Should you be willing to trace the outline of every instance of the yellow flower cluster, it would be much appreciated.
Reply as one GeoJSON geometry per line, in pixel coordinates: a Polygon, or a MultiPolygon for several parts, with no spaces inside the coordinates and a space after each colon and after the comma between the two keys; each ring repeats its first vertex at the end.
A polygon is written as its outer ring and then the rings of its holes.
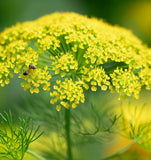
{"type": "Polygon", "coordinates": [[[49,83],[51,76],[49,73],[49,71],[47,71],[47,67],[45,67],[44,70],[38,69],[40,68],[36,69],[28,69],[28,71],[24,72],[28,74],[26,75],[20,74],[20,78],[24,79],[25,80],[27,81],[23,81],[21,84],[22,87],[24,87],[24,90],[30,89],[31,94],[32,93],[36,92],[34,93],[39,93],[39,89],[38,89],[40,86],[41,85],[43,86],[43,90],[48,90],[49,92],[50,88],[50,81],[49,83]]]}
{"type": "Polygon", "coordinates": [[[57,84],[56,90],[53,86],[51,94],[54,99],[52,99],[52,103],[60,101],[60,105],[68,109],[70,103],[74,109],[78,103],[84,99],[84,94],[82,88],[89,89],[90,87],[92,91],[96,91],[98,86],[100,86],[102,90],[106,90],[108,87],[111,91],[115,90],[122,96],[126,95],[129,96],[133,95],[136,99],[138,97],[141,86],[145,85],[147,89],[151,89],[151,49],[148,48],[136,37],[129,30],[116,26],[112,26],[96,18],[89,18],[86,16],[80,15],[76,13],[65,13],[54,13],[50,15],[47,15],[37,20],[29,22],[19,23],[12,27],[4,30],[0,35],[0,83],[2,87],[9,83],[10,79],[14,73],[20,75],[19,77],[25,80],[22,84],[25,90],[29,88],[32,94],[34,92],[39,93],[39,87],[42,86],[44,90],[50,90],[50,83],[52,82],[57,84]],[[60,80],[58,84],[55,81],[60,80]],[[70,98],[75,95],[76,97],[70,98]]]}
{"type": "MultiPolygon", "coordinates": [[[[59,100],[61,101],[60,104],[64,107],[68,109],[70,107],[69,102],[71,103],[73,109],[74,108],[80,103],[78,102],[80,102],[84,103],[85,99],[84,100],[84,95],[82,87],[81,88],[82,81],[75,81],[75,83],[72,79],[68,79],[66,78],[64,82],[58,81],[57,80],[57,85],[54,85],[54,91],[52,92],[50,92],[50,96],[53,97],[55,97],[55,99],[51,99],[50,103],[54,104],[55,103],[59,100]]],[[[60,110],[61,108],[61,106],[59,105],[56,106],[57,110],[60,110]]]]}
{"type": "MultiPolygon", "coordinates": [[[[88,73],[87,73],[82,76],[83,78],[81,79],[85,82],[90,82],[91,86],[91,90],[94,91],[98,90],[97,89],[97,86],[100,86],[102,90],[107,90],[107,86],[109,86],[110,82],[107,80],[111,79],[106,75],[104,70],[101,68],[95,68],[97,69],[92,69],[90,72],[88,69],[88,73]]],[[[84,85],[83,85],[85,89],[87,89],[90,87],[86,84],[88,83],[84,83],[84,85]]]]}
{"type": "Polygon", "coordinates": [[[132,95],[136,98],[138,98],[140,90],[141,90],[141,85],[139,81],[139,78],[130,70],[125,69],[125,70],[117,68],[112,75],[111,73],[110,75],[112,79],[112,83],[113,87],[115,87],[116,90],[121,96],[122,97],[126,95],[126,96],[130,96],[132,95]]]}
{"type": "Polygon", "coordinates": [[[78,62],[75,60],[73,55],[68,53],[64,54],[62,52],[60,57],[54,57],[56,58],[52,57],[52,59],[55,61],[51,64],[54,66],[53,69],[55,72],[55,74],[58,74],[59,72],[63,73],[61,75],[61,77],[63,77],[67,74],[65,73],[71,73],[77,70],[78,68],[78,62]]]}
{"type": "Polygon", "coordinates": [[[151,69],[149,68],[144,68],[146,69],[142,69],[139,74],[140,78],[141,76],[141,81],[143,85],[146,85],[146,89],[151,89],[151,70],[150,72],[151,69]]]}

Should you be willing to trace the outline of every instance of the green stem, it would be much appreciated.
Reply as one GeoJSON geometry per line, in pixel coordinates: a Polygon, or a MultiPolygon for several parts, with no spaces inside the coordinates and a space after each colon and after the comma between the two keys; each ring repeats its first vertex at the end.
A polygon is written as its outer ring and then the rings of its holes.
{"type": "Polygon", "coordinates": [[[67,149],[68,160],[72,160],[73,158],[72,157],[71,144],[70,129],[70,117],[71,117],[70,113],[70,109],[71,108],[65,110],[65,125],[66,135],[67,149]]]}
{"type": "Polygon", "coordinates": [[[46,160],[46,159],[35,153],[29,150],[27,150],[27,154],[28,153],[40,160],[46,160]]]}

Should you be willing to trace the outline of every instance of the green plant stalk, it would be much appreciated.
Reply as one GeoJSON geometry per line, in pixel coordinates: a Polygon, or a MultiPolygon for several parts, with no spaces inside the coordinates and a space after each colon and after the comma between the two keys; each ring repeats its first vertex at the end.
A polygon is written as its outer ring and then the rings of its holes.
{"type": "Polygon", "coordinates": [[[67,149],[68,160],[73,160],[72,155],[71,143],[70,130],[70,121],[71,115],[70,111],[71,113],[70,109],[71,108],[65,110],[65,125],[66,135],[67,149]]]}
{"type": "Polygon", "coordinates": [[[28,153],[40,160],[46,160],[46,159],[35,153],[29,150],[27,150],[27,154],[28,153]]]}

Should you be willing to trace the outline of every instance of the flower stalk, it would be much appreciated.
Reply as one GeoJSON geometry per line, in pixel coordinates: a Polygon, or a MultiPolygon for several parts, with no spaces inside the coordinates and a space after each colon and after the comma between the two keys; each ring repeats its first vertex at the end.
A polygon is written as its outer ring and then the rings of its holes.
{"type": "Polygon", "coordinates": [[[27,154],[28,153],[33,156],[40,160],[47,160],[34,152],[30,150],[27,150],[27,154]]]}
{"type": "Polygon", "coordinates": [[[71,147],[72,147],[71,142],[71,133],[70,135],[71,130],[70,126],[71,122],[71,113],[70,109],[71,108],[65,110],[65,125],[66,135],[67,149],[68,160],[73,160],[72,156],[72,152],[71,147]]]}

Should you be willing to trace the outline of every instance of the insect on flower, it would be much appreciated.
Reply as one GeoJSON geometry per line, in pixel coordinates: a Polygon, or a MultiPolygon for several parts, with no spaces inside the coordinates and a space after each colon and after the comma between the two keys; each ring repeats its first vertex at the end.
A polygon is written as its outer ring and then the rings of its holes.
{"type": "Polygon", "coordinates": [[[27,74],[28,76],[28,72],[26,71],[22,74],[26,76],[27,74]]]}
{"type": "Polygon", "coordinates": [[[35,69],[38,68],[33,65],[29,65],[29,69],[35,69]]]}

